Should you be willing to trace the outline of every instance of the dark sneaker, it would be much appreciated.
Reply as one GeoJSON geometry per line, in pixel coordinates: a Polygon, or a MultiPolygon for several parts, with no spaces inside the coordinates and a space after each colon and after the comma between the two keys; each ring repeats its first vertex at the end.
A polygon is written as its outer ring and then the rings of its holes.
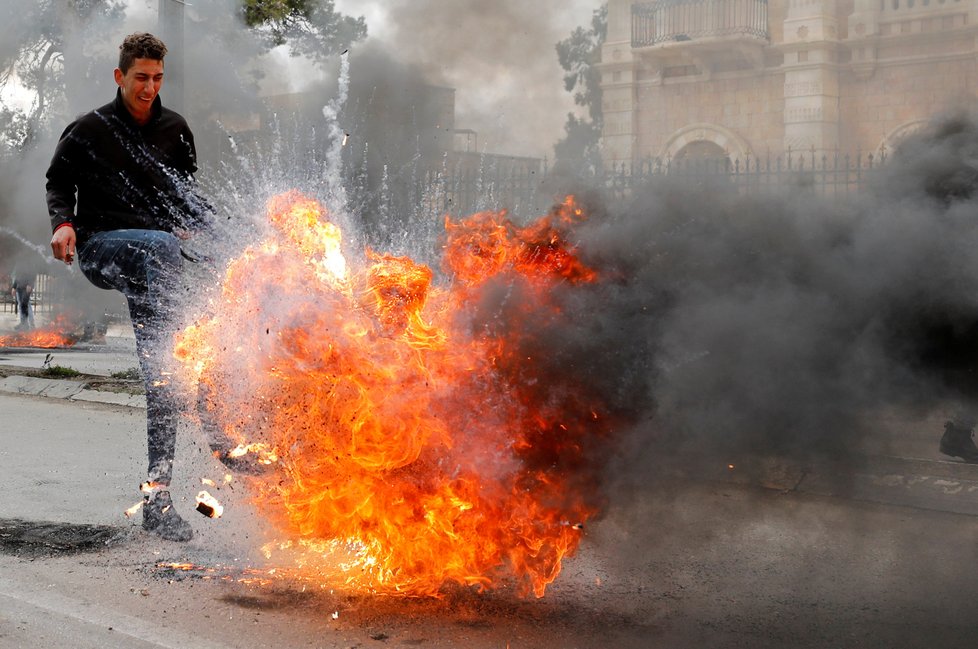
{"type": "Polygon", "coordinates": [[[165,540],[184,542],[189,541],[193,535],[193,529],[174,509],[170,495],[168,491],[160,491],[145,497],[143,508],[143,529],[158,535],[165,540]]]}
{"type": "Polygon", "coordinates": [[[974,434],[973,430],[960,427],[949,421],[945,425],[945,431],[940,442],[940,452],[951,457],[958,457],[969,463],[978,463],[978,446],[976,446],[973,438],[974,434]]]}

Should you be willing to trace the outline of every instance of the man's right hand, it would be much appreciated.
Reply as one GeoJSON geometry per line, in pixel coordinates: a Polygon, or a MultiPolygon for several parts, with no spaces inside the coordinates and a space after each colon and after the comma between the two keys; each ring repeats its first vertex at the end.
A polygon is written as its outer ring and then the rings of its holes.
{"type": "Polygon", "coordinates": [[[57,229],[52,238],[51,243],[52,250],[55,258],[64,262],[69,265],[73,262],[75,256],[76,236],[74,228],[70,224],[57,229]]]}

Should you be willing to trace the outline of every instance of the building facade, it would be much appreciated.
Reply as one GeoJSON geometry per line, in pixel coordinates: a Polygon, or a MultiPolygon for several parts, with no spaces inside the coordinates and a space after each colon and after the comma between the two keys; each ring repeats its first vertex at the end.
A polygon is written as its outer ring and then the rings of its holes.
{"type": "Polygon", "coordinates": [[[600,63],[604,118],[601,148],[606,166],[655,159],[725,158],[735,160],[780,156],[790,151],[831,156],[840,153],[885,153],[903,137],[943,111],[974,104],[978,90],[978,0],[659,0],[653,1],[609,0],[607,34],[600,63]]]}

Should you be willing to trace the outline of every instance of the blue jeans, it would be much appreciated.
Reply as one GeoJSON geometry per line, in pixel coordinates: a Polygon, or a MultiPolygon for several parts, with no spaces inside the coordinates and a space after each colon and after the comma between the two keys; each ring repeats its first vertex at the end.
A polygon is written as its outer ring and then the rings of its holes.
{"type": "Polygon", "coordinates": [[[31,295],[26,286],[19,286],[15,289],[17,309],[19,316],[19,324],[20,328],[24,328],[33,329],[35,325],[34,320],[34,316],[32,306],[30,302],[31,295]]]}
{"type": "Polygon", "coordinates": [[[171,382],[172,360],[171,340],[173,332],[173,300],[177,277],[182,263],[178,239],[169,232],[151,230],[123,229],[96,233],[82,243],[77,252],[81,271],[96,286],[103,289],[120,291],[126,298],[134,331],[138,356],[146,389],[148,457],[148,480],[168,486],[172,477],[178,415],[177,403],[171,382]]]}

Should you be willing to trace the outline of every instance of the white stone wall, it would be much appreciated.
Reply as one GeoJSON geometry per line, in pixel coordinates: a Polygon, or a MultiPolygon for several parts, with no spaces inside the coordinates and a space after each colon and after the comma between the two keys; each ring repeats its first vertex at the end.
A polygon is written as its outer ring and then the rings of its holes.
{"type": "Polygon", "coordinates": [[[852,153],[873,151],[939,113],[957,106],[973,106],[978,93],[978,0],[913,0],[886,0],[881,8],[880,0],[771,0],[768,4],[770,42],[758,47],[752,42],[720,43],[727,50],[712,50],[704,42],[672,43],[636,49],[631,45],[631,0],[609,1],[609,31],[601,62],[605,126],[602,143],[606,164],[674,154],[677,143],[694,141],[699,135],[733,155],[747,149],[753,155],[781,155],[785,150],[852,153]],[[747,69],[724,65],[737,55],[752,65],[747,69]]]}

